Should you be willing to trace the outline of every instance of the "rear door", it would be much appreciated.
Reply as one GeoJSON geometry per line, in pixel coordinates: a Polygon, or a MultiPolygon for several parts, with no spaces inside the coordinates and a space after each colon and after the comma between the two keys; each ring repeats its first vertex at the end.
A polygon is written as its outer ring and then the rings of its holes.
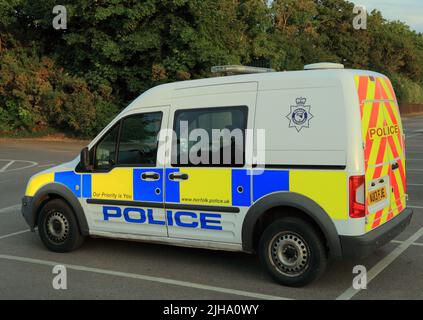
{"type": "Polygon", "coordinates": [[[384,105],[385,119],[389,130],[387,133],[387,147],[391,164],[390,169],[391,199],[391,209],[386,219],[388,221],[403,211],[406,206],[406,188],[405,159],[405,137],[403,133],[402,123],[398,105],[395,94],[390,81],[386,78],[380,78],[380,82],[381,98],[385,101],[384,105]]]}
{"type": "Polygon", "coordinates": [[[387,222],[402,211],[405,207],[405,160],[403,131],[397,103],[390,81],[386,77],[363,76],[356,76],[356,82],[359,96],[362,121],[362,133],[365,158],[366,202],[366,231],[372,230],[387,222]]]}

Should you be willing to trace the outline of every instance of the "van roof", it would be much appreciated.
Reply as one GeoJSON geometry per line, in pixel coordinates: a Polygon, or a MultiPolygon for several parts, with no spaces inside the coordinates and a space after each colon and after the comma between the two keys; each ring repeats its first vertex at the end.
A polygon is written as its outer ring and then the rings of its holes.
{"type": "Polygon", "coordinates": [[[253,82],[257,82],[259,91],[274,89],[275,83],[280,88],[296,88],[303,87],[299,84],[304,82],[304,87],[316,86],[329,86],[328,81],[337,82],[350,80],[357,75],[365,75],[378,77],[385,76],[379,73],[366,70],[350,69],[318,69],[316,70],[307,70],[251,74],[217,77],[213,77],[193,80],[181,81],[159,85],[148,90],[135,99],[123,112],[125,113],[134,109],[170,105],[172,97],[175,91],[193,88],[230,84],[253,82]],[[300,85],[293,86],[293,82],[300,85]]]}

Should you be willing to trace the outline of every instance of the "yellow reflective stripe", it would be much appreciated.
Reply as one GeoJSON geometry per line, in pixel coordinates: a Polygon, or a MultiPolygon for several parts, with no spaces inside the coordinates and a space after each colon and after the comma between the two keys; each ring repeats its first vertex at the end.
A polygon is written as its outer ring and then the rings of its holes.
{"type": "Polygon", "coordinates": [[[395,118],[398,123],[399,126],[402,134],[403,131],[402,124],[399,110],[397,102],[396,97],[392,95],[393,90],[392,85],[389,79],[387,78],[379,78],[383,88],[387,95],[389,99],[394,101],[395,102],[390,102],[388,103],[390,106],[393,112],[395,118]],[[392,93],[391,91],[392,88],[392,93]]]}
{"type": "MultiPolygon", "coordinates": [[[[380,220],[379,226],[385,222],[391,210],[391,205],[388,205],[388,206],[384,208],[383,212],[380,218],[381,222],[380,220]]],[[[382,171],[381,176],[384,177],[389,175],[390,167],[392,165],[388,164],[384,166],[382,171]]],[[[390,191],[390,195],[392,193],[391,189],[390,191]]],[[[390,200],[389,198],[390,202],[389,204],[391,204],[391,198],[390,200]]],[[[385,152],[385,156],[387,153],[388,152],[385,152]]],[[[387,148],[389,148],[388,146],[387,144],[387,148]]],[[[389,185],[388,188],[390,187],[389,185]]]]}
{"type": "Polygon", "coordinates": [[[359,89],[360,76],[356,76],[354,77],[355,83],[357,90],[359,89]]]}
{"type": "Polygon", "coordinates": [[[129,168],[114,168],[111,172],[105,173],[98,173],[92,174],[92,198],[96,199],[119,200],[125,200],[129,201],[133,200],[133,169],[129,168]]]}
{"type": "MultiPolygon", "coordinates": [[[[375,135],[373,140],[372,147],[368,161],[369,168],[368,166],[369,175],[371,172],[371,177],[369,181],[374,179],[373,178],[373,177],[375,170],[374,166],[377,164],[377,159],[381,145],[382,139],[386,139],[375,135]]],[[[384,126],[383,108],[384,107],[379,104],[378,108],[379,108],[377,116],[377,122],[375,127],[380,128],[384,126]]],[[[385,158],[386,153],[385,152],[384,157],[382,163],[387,161],[387,158],[385,158]]],[[[372,107],[375,108],[375,106],[372,107]]]]}
{"type": "Polygon", "coordinates": [[[232,170],[224,168],[181,168],[181,172],[188,174],[189,178],[188,180],[184,180],[180,182],[180,203],[189,204],[209,205],[228,206],[232,206],[232,170]]]}
{"type": "Polygon", "coordinates": [[[395,97],[393,97],[390,89],[388,84],[387,83],[386,78],[380,77],[378,79],[380,82],[383,88],[383,89],[387,95],[388,99],[391,100],[395,100],[395,97]]]}
{"type": "Polygon", "coordinates": [[[362,132],[363,142],[366,143],[366,140],[369,127],[370,123],[370,119],[372,110],[372,103],[365,102],[363,106],[362,123],[362,132]]]}
{"type": "Polygon", "coordinates": [[[373,229],[373,225],[375,220],[376,213],[372,213],[374,214],[370,214],[365,218],[367,218],[366,231],[367,232],[372,230],[373,229]]]}
{"type": "MultiPolygon", "coordinates": [[[[398,190],[400,198],[402,199],[405,193],[405,187],[402,181],[401,176],[399,170],[394,170],[393,174],[396,180],[398,186],[398,190]]],[[[398,135],[394,135],[392,138],[395,147],[398,153],[398,155],[403,161],[405,164],[404,158],[402,142],[398,139],[402,140],[402,136],[398,138],[398,135]]],[[[398,206],[396,202],[396,198],[394,192],[391,197],[391,207],[396,215],[398,212],[398,206]]],[[[385,106],[390,109],[391,107],[396,121],[399,125],[401,122],[399,116],[396,110],[396,105],[391,104],[390,106],[385,106]]],[[[389,114],[389,110],[385,110],[386,114],[385,116],[389,125],[393,125],[394,123],[389,114]]],[[[390,158],[394,160],[395,156],[390,146],[389,148],[390,158]]],[[[405,204],[401,199],[401,204],[404,209],[405,204]]],[[[392,180],[391,183],[392,186],[392,180]]]]}
{"type": "Polygon", "coordinates": [[[347,173],[340,171],[294,171],[290,171],[290,192],[293,192],[301,194],[313,200],[321,206],[328,214],[333,219],[343,220],[348,219],[347,188],[348,188],[347,179],[347,173]]]}
{"type": "Polygon", "coordinates": [[[392,208],[388,207],[386,207],[383,212],[379,226],[380,226],[387,221],[387,219],[392,210],[392,208]]]}
{"type": "Polygon", "coordinates": [[[53,183],[54,181],[54,172],[47,172],[49,173],[39,174],[32,177],[28,184],[25,194],[27,196],[34,196],[35,194],[40,188],[49,183],[53,183]]]}
{"type": "MultiPolygon", "coordinates": [[[[395,104],[391,103],[387,104],[389,105],[385,105],[386,111],[385,110],[385,115],[388,126],[393,126],[394,122],[391,118],[389,112],[386,108],[391,108],[392,112],[399,127],[402,133],[402,130],[400,125],[401,123],[400,118],[396,110],[397,109],[395,104]]],[[[399,139],[403,140],[402,139],[402,138],[403,137],[399,138],[398,135],[392,135],[395,147],[398,153],[398,156],[402,157],[403,155],[402,149],[403,151],[403,149],[401,141],[399,139]]],[[[392,159],[397,158],[392,154],[392,159]]]]}
{"type": "MultiPolygon", "coordinates": [[[[401,177],[401,173],[400,175],[399,169],[398,169],[394,171],[394,173],[398,186],[399,195],[401,199],[404,198],[405,198],[405,187],[402,182],[401,177]]],[[[401,201],[403,208],[405,208],[405,204],[401,201]]]]}
{"type": "Polygon", "coordinates": [[[375,100],[376,90],[376,81],[371,81],[369,78],[368,84],[366,100],[373,101],[371,100],[375,100]]]}
{"type": "MultiPolygon", "coordinates": [[[[376,215],[377,212],[372,212],[374,213],[370,213],[367,217],[367,220],[366,231],[371,231],[373,228],[374,230],[373,225],[375,221],[376,215]]],[[[389,174],[390,167],[390,163],[387,163],[382,166],[382,170],[380,176],[381,177],[387,177],[389,174]]],[[[379,219],[381,219],[388,214],[390,210],[390,206],[388,204],[383,210],[382,214],[379,219]]],[[[367,181],[371,181],[373,180],[373,176],[371,176],[367,181]]],[[[368,190],[366,190],[366,197],[368,197],[368,190]]],[[[366,178],[367,180],[367,175],[366,178]]]]}
{"type": "MultiPolygon", "coordinates": [[[[362,125],[363,139],[365,143],[366,141],[367,133],[369,129],[371,112],[373,107],[372,103],[364,103],[362,125]]],[[[366,100],[367,100],[371,101],[375,99],[376,89],[376,82],[369,79],[368,83],[366,100]]]]}

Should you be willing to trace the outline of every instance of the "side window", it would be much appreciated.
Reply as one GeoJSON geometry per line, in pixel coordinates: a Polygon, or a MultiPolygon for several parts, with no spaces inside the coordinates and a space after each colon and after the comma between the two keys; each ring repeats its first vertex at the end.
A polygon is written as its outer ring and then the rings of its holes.
{"type": "Polygon", "coordinates": [[[94,166],[96,170],[106,170],[115,165],[116,157],[116,150],[117,140],[119,132],[119,123],[113,127],[102,139],[96,148],[94,166]]]}
{"type": "Polygon", "coordinates": [[[118,165],[151,166],[155,166],[156,162],[158,145],[158,135],[161,127],[162,117],[162,112],[156,112],[154,113],[148,113],[140,114],[128,117],[123,120],[119,142],[118,165]]]}
{"type": "Polygon", "coordinates": [[[247,123],[248,108],[244,106],[238,107],[222,107],[202,109],[179,110],[175,112],[174,123],[174,130],[176,134],[176,140],[172,141],[172,165],[177,167],[190,166],[233,167],[243,167],[245,162],[245,131],[247,123]]]}

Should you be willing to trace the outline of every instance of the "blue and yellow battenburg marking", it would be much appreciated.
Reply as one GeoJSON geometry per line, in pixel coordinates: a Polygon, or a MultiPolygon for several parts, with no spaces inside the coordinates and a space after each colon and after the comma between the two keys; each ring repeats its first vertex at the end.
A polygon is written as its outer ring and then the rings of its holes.
{"type": "Polygon", "coordinates": [[[109,173],[79,174],[71,171],[42,174],[34,177],[28,185],[27,196],[33,196],[38,189],[47,183],[56,182],[66,186],[79,198],[172,203],[182,204],[248,207],[265,196],[275,192],[294,192],[305,196],[315,201],[334,219],[348,219],[347,187],[347,173],[342,171],[292,170],[264,170],[260,175],[250,175],[247,169],[209,168],[173,168],[169,169],[147,168],[116,168],[109,173]],[[178,172],[189,174],[189,179],[180,181],[171,180],[169,174],[178,172]],[[147,181],[142,179],[142,174],[146,172],[154,172],[159,174],[160,178],[155,181],[147,181]],[[162,192],[165,183],[166,191],[162,192]]]}

